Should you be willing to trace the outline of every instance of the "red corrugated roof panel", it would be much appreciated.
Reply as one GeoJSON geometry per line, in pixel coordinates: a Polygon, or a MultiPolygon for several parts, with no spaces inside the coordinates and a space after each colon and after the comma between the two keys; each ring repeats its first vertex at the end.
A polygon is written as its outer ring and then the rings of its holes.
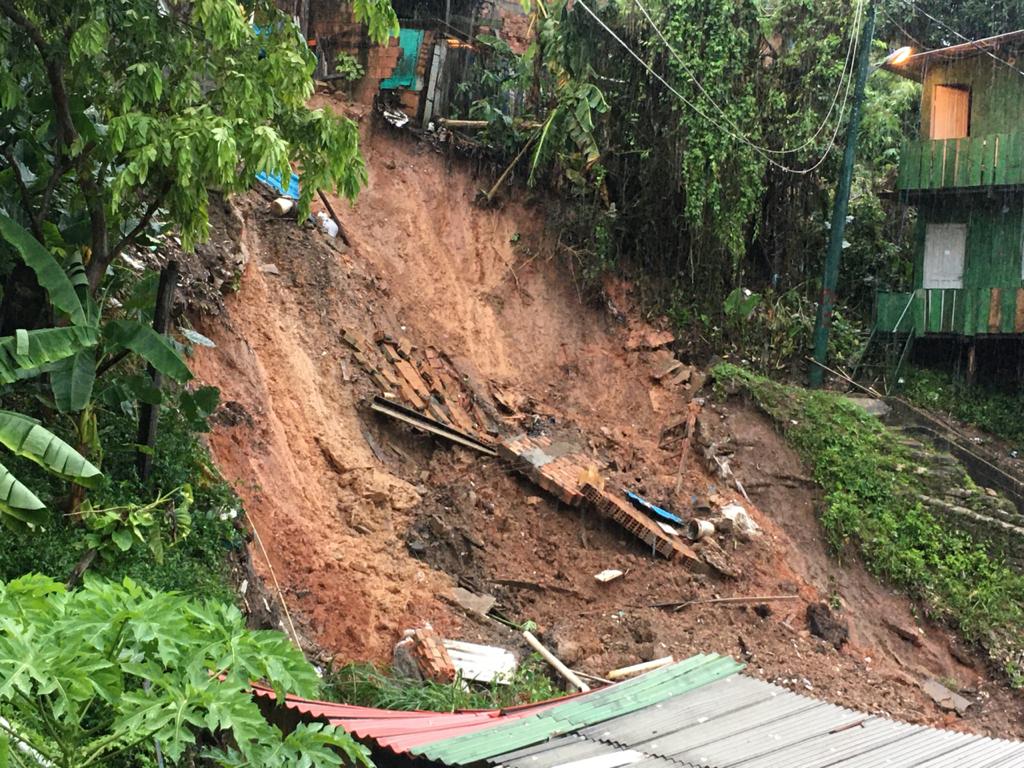
{"type": "MultiPolygon", "coordinates": [[[[421,745],[474,732],[496,724],[522,718],[556,705],[572,697],[568,696],[536,704],[522,705],[502,710],[476,710],[445,713],[418,711],[396,711],[305,699],[288,694],[284,706],[311,717],[324,720],[344,729],[357,738],[374,741],[381,747],[400,753],[421,745]]],[[[256,684],[252,687],[255,694],[272,700],[277,698],[272,689],[256,684]]]]}

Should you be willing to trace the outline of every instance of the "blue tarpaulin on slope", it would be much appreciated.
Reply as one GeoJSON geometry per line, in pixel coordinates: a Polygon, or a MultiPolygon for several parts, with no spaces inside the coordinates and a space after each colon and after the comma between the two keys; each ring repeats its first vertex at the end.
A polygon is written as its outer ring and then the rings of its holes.
{"type": "Polygon", "coordinates": [[[257,180],[272,188],[282,196],[297,200],[299,199],[300,191],[298,174],[293,173],[291,175],[287,187],[284,186],[280,175],[276,174],[269,174],[261,172],[256,175],[257,180]]]}
{"type": "Polygon", "coordinates": [[[380,89],[412,88],[416,79],[416,66],[419,56],[419,52],[424,36],[424,29],[406,29],[400,29],[399,40],[402,51],[401,57],[390,77],[380,83],[380,89]]]}
{"type": "Polygon", "coordinates": [[[656,516],[680,525],[684,524],[683,519],[647,501],[647,500],[632,492],[626,491],[626,495],[630,502],[642,510],[652,513],[656,516]]]}

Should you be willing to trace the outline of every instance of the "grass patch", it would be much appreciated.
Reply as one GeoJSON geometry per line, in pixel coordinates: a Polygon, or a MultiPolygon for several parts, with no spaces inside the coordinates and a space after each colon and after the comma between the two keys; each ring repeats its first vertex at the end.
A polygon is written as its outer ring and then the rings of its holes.
{"type": "Polygon", "coordinates": [[[1024,411],[1021,396],[979,385],[968,387],[957,381],[952,374],[929,370],[912,368],[907,371],[901,394],[915,405],[944,413],[1013,443],[1016,450],[1024,449],[1024,411]]]}
{"type": "Polygon", "coordinates": [[[943,526],[917,499],[925,489],[912,459],[890,430],[840,395],[779,384],[731,364],[721,364],[712,369],[717,383],[743,389],[776,423],[813,472],[814,479],[825,491],[826,508],[820,519],[832,549],[841,556],[850,546],[860,553],[869,571],[901,588],[918,601],[930,617],[950,623],[968,641],[979,644],[1017,687],[1024,686],[1024,577],[988,555],[984,548],[970,537],[943,526]]]}
{"type": "Polygon", "coordinates": [[[324,683],[324,693],[332,700],[350,704],[396,710],[418,710],[444,712],[471,709],[497,709],[551,699],[563,694],[544,672],[541,660],[535,654],[520,664],[509,684],[484,686],[459,680],[446,684],[411,680],[397,677],[371,664],[354,663],[346,665],[328,674],[324,683]]]}

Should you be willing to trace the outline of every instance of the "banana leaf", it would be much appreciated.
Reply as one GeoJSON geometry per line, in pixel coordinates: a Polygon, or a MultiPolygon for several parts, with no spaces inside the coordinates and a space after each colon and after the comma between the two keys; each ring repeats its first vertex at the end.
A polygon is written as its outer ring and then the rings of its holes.
{"type": "Polygon", "coordinates": [[[25,377],[25,373],[33,371],[49,364],[72,357],[84,350],[95,347],[99,339],[99,331],[97,327],[89,325],[77,326],[74,325],[28,331],[20,329],[12,336],[0,338],[0,384],[9,384],[25,377]]]}
{"type": "Polygon", "coordinates": [[[0,235],[14,247],[26,265],[34,271],[39,285],[45,289],[53,306],[66,314],[74,325],[85,325],[87,321],[86,314],[74,284],[52,254],[29,232],[7,215],[0,213],[0,235]]]}
{"type": "Polygon", "coordinates": [[[178,381],[187,381],[193,377],[182,357],[166,337],[158,333],[150,326],[136,321],[122,319],[110,321],[104,328],[104,334],[108,341],[137,353],[158,371],[178,381]]]}
{"type": "Polygon", "coordinates": [[[68,444],[46,429],[36,420],[22,414],[0,409],[0,443],[16,454],[31,460],[55,474],[65,479],[90,488],[96,488],[102,480],[102,473],[68,444]]]}
{"type": "Polygon", "coordinates": [[[45,507],[35,494],[25,486],[4,466],[0,463],[0,520],[12,527],[22,528],[29,524],[42,524],[46,517],[45,507]]]}

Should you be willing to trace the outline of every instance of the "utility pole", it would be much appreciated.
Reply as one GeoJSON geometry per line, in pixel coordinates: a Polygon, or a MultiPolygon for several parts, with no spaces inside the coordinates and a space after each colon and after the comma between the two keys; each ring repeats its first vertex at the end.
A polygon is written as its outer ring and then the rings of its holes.
{"type": "Polygon", "coordinates": [[[814,358],[809,374],[810,386],[817,389],[823,385],[824,370],[820,364],[826,364],[828,355],[828,341],[832,317],[850,195],[856,147],[866,83],[870,68],[870,57],[875,25],[875,0],[869,0],[858,54],[855,90],[849,119],[842,166],[835,197],[831,223],[829,244],[825,262],[821,296],[819,302],[814,332],[814,358]]]}

